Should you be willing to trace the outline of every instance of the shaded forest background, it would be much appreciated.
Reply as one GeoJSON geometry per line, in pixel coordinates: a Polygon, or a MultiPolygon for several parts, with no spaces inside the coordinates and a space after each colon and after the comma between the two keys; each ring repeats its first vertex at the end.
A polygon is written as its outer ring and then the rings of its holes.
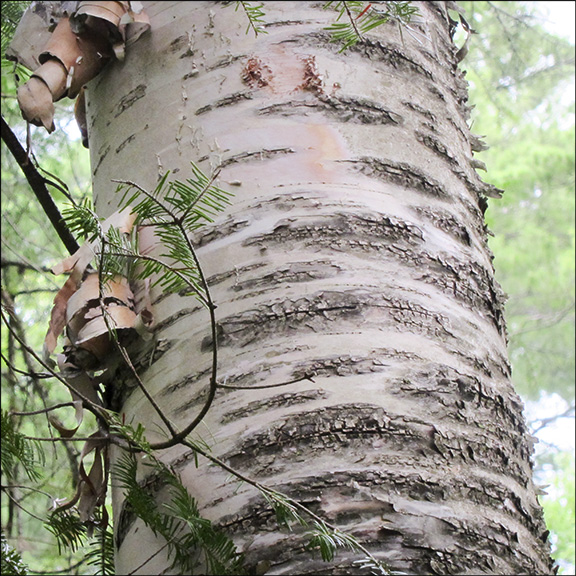
{"type": "MultiPolygon", "coordinates": [[[[509,297],[506,308],[514,384],[526,403],[526,414],[534,435],[540,440],[535,449],[536,480],[547,493],[542,499],[560,574],[575,574],[574,514],[574,345],[575,212],[574,173],[574,47],[567,39],[550,32],[545,25],[546,11],[545,2],[475,2],[462,2],[468,22],[477,33],[471,38],[469,53],[461,65],[470,84],[470,103],[474,104],[472,132],[482,136],[491,148],[477,156],[486,164],[489,182],[506,191],[502,199],[490,201],[486,214],[499,282],[509,297]]],[[[48,271],[68,254],[33,195],[16,161],[2,144],[2,305],[15,311],[14,329],[31,348],[40,352],[53,301],[61,282],[48,271]]],[[[32,573],[89,574],[84,550],[59,549],[55,539],[42,523],[52,498],[67,498],[73,491],[80,443],[34,442],[38,465],[33,472],[20,468],[8,479],[3,455],[1,527],[11,546],[19,552],[32,573]]],[[[77,204],[91,195],[89,155],[82,145],[69,100],[57,103],[56,132],[48,136],[45,131],[31,127],[32,155],[61,211],[73,199],[77,204]]],[[[2,411],[34,411],[48,404],[69,401],[69,394],[58,381],[46,377],[25,349],[2,327],[2,411]]],[[[16,103],[16,81],[23,82],[23,71],[2,60],[2,116],[25,147],[27,130],[16,103]]],[[[44,414],[19,418],[19,432],[34,438],[49,438],[52,433],[44,414]]],[[[73,415],[64,410],[58,415],[68,424],[74,424],[73,415]]],[[[3,14],[2,57],[10,26],[5,26],[3,14]]],[[[90,431],[93,423],[88,417],[82,427],[90,431]]],[[[28,2],[10,2],[24,7],[28,2]]]]}

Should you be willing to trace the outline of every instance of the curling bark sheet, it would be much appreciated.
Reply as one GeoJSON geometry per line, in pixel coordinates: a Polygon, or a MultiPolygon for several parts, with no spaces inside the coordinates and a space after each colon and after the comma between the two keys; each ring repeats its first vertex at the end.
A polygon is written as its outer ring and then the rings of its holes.
{"type": "MultiPolygon", "coordinates": [[[[47,334],[44,343],[44,356],[48,356],[55,350],[58,338],[68,324],[68,336],[73,346],[82,348],[95,355],[97,359],[103,360],[107,349],[102,337],[108,331],[100,309],[100,290],[97,273],[84,274],[97,252],[100,241],[96,239],[84,243],[78,251],[53,267],[52,272],[57,275],[67,272],[71,275],[56,295],[47,334]]],[[[129,328],[133,326],[135,318],[132,293],[125,279],[118,279],[101,287],[104,306],[111,312],[111,317],[117,328],[129,328]],[[107,306],[106,298],[110,299],[107,306]]],[[[102,233],[105,234],[111,226],[117,228],[121,234],[130,234],[137,215],[128,208],[116,212],[102,223],[102,233]]]]}
{"type": "MultiPolygon", "coordinates": [[[[33,2],[22,18],[11,44],[7,51],[7,57],[19,62],[33,71],[32,78],[18,89],[18,101],[24,118],[33,124],[45,127],[48,132],[54,131],[54,102],[66,97],[75,98],[89,81],[98,75],[107,63],[114,58],[123,59],[126,45],[137,40],[139,36],[149,28],[149,22],[140,2],[119,2],[111,1],[95,2],[81,1],[77,2],[33,2]],[[51,35],[46,33],[56,20],[57,24],[51,35]]],[[[86,124],[79,105],[80,113],[77,117],[80,127],[86,124]]]]}
{"type": "MultiPolygon", "coordinates": [[[[128,334],[143,334],[152,321],[151,308],[141,308],[137,315],[132,288],[125,277],[116,277],[101,284],[98,272],[88,271],[89,265],[100,249],[100,239],[84,242],[77,252],[52,268],[55,274],[70,273],[69,277],[55,297],[49,328],[44,343],[45,355],[50,355],[54,351],[60,334],[65,330],[64,352],[56,356],[61,374],[72,388],[71,393],[74,403],[77,426],[69,428],[53,415],[49,417],[50,424],[66,439],[75,435],[83,421],[83,398],[88,398],[94,405],[101,406],[102,402],[97,391],[100,380],[94,376],[94,370],[105,370],[113,364],[114,352],[111,330],[119,340],[128,334]]],[[[107,488],[109,464],[108,444],[103,438],[105,430],[98,430],[85,445],[80,458],[79,469],[80,480],[75,495],[69,500],[55,506],[55,513],[61,513],[76,504],[81,520],[87,523],[90,531],[95,508],[104,502],[107,488]],[[85,468],[84,458],[94,451],[93,460],[88,473],[85,468]]],[[[113,226],[122,234],[131,235],[136,216],[129,207],[113,214],[101,224],[103,235],[113,226]]],[[[149,302],[144,298],[141,304],[149,302]]]]}

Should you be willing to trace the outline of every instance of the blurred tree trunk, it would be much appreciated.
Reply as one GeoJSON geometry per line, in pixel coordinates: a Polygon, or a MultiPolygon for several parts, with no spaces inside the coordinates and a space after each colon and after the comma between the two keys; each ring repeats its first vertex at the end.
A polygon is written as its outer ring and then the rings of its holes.
{"type": "MultiPolygon", "coordinates": [[[[522,405],[511,386],[501,292],[495,282],[480,203],[490,187],[480,180],[472,164],[471,135],[467,125],[466,84],[456,63],[446,2],[418,2],[421,17],[402,32],[394,22],[377,29],[342,54],[323,29],[337,14],[313,2],[265,2],[266,34],[246,33],[246,15],[220,2],[144,2],[153,27],[127,54],[88,86],[89,133],[96,206],[104,217],[115,210],[118,202],[111,179],[129,179],[151,190],[166,170],[185,181],[195,160],[207,173],[221,165],[219,185],[236,193],[229,211],[194,239],[218,309],[219,383],[244,389],[222,388],[196,433],[212,446],[213,453],[246,475],[288,494],[354,536],[396,570],[417,574],[547,574],[552,572],[544,523],[531,478],[531,445],[522,416],[522,405]],[[282,388],[262,386],[303,378],[282,388]]],[[[272,514],[256,490],[201,459],[198,468],[190,451],[172,447],[162,457],[179,472],[206,516],[226,529],[246,555],[247,565],[270,574],[359,574],[358,554],[343,549],[329,565],[303,548],[302,534],[277,530],[272,514]]],[[[194,298],[154,293],[156,350],[141,372],[147,388],[181,429],[196,416],[206,397],[211,359],[209,316],[194,298]]],[[[118,491],[114,495],[118,574],[129,573],[165,544],[129,516],[118,491]]],[[[145,423],[149,440],[163,440],[154,410],[136,390],[120,408],[127,418],[145,423]]],[[[170,563],[159,553],[136,573],[162,573],[170,563]]]]}

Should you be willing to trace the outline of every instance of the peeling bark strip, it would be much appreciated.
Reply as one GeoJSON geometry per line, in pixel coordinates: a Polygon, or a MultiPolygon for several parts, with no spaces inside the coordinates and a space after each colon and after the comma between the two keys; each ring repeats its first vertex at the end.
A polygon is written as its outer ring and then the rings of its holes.
{"type": "Polygon", "coordinates": [[[18,101],[24,118],[37,126],[44,126],[50,133],[55,129],[53,103],[65,97],[74,98],[80,94],[75,109],[75,115],[82,133],[84,146],[88,148],[88,135],[86,129],[84,94],[85,85],[100,73],[112,58],[124,59],[125,44],[135,42],[149,27],[148,17],[139,2],[100,2],[95,5],[91,2],[49,3],[34,2],[25,12],[6,54],[8,58],[16,61],[34,71],[31,79],[18,89],[18,101]],[[44,44],[41,54],[34,51],[44,44]]]}
{"type": "MultiPolygon", "coordinates": [[[[447,2],[420,2],[421,17],[401,36],[396,23],[373,29],[353,48],[341,53],[324,30],[338,14],[314,2],[264,2],[266,34],[245,34],[245,15],[222,2],[145,2],[153,30],[123,64],[114,63],[91,88],[88,111],[97,210],[110,214],[118,201],[110,184],[111,179],[133,180],[150,191],[167,169],[186,180],[191,159],[208,172],[219,167],[221,187],[233,187],[235,195],[230,211],[194,234],[193,241],[217,307],[218,385],[212,406],[194,433],[210,444],[213,453],[260,482],[290,495],[358,540],[396,571],[411,574],[552,574],[543,516],[531,478],[531,442],[522,418],[522,404],[511,387],[501,292],[496,282],[482,214],[487,196],[499,194],[481,180],[473,152],[482,146],[469,130],[465,79],[458,69],[447,2]]],[[[181,475],[204,516],[226,529],[246,558],[246,573],[287,574],[357,574],[362,555],[344,548],[330,564],[311,554],[303,530],[279,531],[272,510],[253,487],[235,482],[229,474],[176,446],[161,456],[181,475]]],[[[140,374],[148,390],[180,431],[197,417],[207,397],[212,345],[206,312],[190,294],[166,296],[157,289],[152,295],[157,323],[155,348],[136,357],[140,374]]],[[[119,490],[114,493],[118,573],[167,573],[170,567],[162,542],[131,517],[119,490]]],[[[145,424],[149,441],[165,440],[164,430],[143,394],[119,372],[121,410],[127,420],[145,424]]],[[[142,467],[143,482],[160,501],[163,493],[142,467]]]]}
{"type": "MultiPolygon", "coordinates": [[[[512,517],[521,500],[514,491],[484,477],[472,477],[468,474],[456,474],[449,486],[445,484],[443,474],[435,470],[421,471],[417,474],[412,474],[401,468],[396,468],[390,473],[368,468],[364,471],[354,470],[336,471],[331,475],[306,478],[290,486],[280,487],[301,500],[312,510],[317,511],[323,503],[331,503],[327,516],[330,520],[346,527],[348,531],[365,541],[377,541],[387,549],[401,547],[412,560],[415,573],[430,574],[432,566],[435,574],[443,574],[442,566],[448,565],[454,573],[475,573],[481,570],[488,574],[508,574],[509,566],[500,559],[506,557],[509,547],[518,545],[519,540],[530,535],[526,527],[518,525],[512,517]],[[468,512],[457,514],[441,504],[448,493],[468,512]],[[421,543],[424,536],[433,541],[435,547],[422,550],[421,543]],[[376,526],[370,526],[366,519],[373,515],[381,519],[376,526]],[[490,513],[493,508],[504,509],[504,513],[490,513]],[[475,561],[470,560],[466,552],[473,554],[475,561]],[[476,532],[483,536],[479,539],[473,537],[476,532]]],[[[274,518],[268,507],[261,502],[252,501],[249,506],[225,518],[222,525],[238,533],[248,531],[254,535],[257,529],[267,531],[274,530],[274,518]]],[[[288,563],[293,555],[276,544],[269,547],[263,556],[281,564],[288,563]]],[[[537,510],[522,510],[530,528],[537,529],[538,522],[533,522],[534,515],[541,520],[537,510]]],[[[516,566],[531,565],[537,567],[528,553],[518,555],[516,566]]],[[[323,566],[318,564],[315,569],[322,570],[323,566]]],[[[351,572],[329,572],[338,574],[351,572]]]]}

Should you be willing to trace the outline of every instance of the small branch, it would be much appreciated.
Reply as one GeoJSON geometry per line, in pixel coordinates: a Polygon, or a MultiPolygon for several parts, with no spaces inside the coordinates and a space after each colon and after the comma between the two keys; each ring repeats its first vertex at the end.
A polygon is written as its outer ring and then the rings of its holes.
{"type": "MultiPolygon", "coordinates": [[[[181,278],[200,298],[207,307],[210,317],[212,345],[212,362],[211,373],[207,398],[202,408],[195,418],[181,432],[176,432],[172,425],[147,391],[132,364],[126,351],[118,344],[120,350],[127,364],[136,378],[139,386],[168,428],[172,436],[169,440],[149,445],[153,450],[164,449],[178,444],[196,428],[208,411],[214,399],[217,388],[217,368],[218,364],[217,343],[217,326],[215,314],[216,306],[212,300],[208,284],[194,247],[188,235],[183,222],[190,209],[186,210],[179,218],[157,198],[135,182],[124,180],[114,179],[113,182],[133,187],[139,191],[156,204],[172,219],[172,224],[178,228],[197,269],[203,294],[175,269],[152,257],[142,255],[124,254],[120,253],[119,255],[132,258],[159,262],[181,278]]],[[[210,187],[219,174],[218,170],[209,180],[192,205],[193,206],[197,203],[210,187]]]]}
{"type": "Polygon", "coordinates": [[[146,388],[133,365],[125,348],[120,343],[116,342],[118,348],[124,360],[130,369],[143,393],[154,408],[168,429],[173,438],[178,435],[173,425],[164,413],[160,407],[146,388]]]}
{"type": "Polygon", "coordinates": [[[13,365],[6,356],[2,353],[0,353],[0,356],[11,370],[16,373],[23,374],[21,375],[27,376],[33,379],[39,379],[37,380],[51,378],[53,374],[45,373],[40,373],[33,371],[28,371],[22,370],[13,365]]]}
{"type": "Polygon", "coordinates": [[[566,418],[573,417],[575,410],[575,406],[573,405],[567,408],[566,410],[561,413],[545,418],[537,419],[533,422],[541,422],[537,427],[535,425],[532,433],[534,434],[538,432],[550,424],[562,418],[566,418]]]}
{"type": "MultiPolygon", "coordinates": [[[[76,437],[76,436],[67,438],[65,437],[35,437],[24,435],[23,437],[27,440],[41,442],[57,443],[58,442],[91,442],[96,440],[105,442],[112,441],[110,436],[97,437],[93,436],[85,437],[76,437]]],[[[111,442],[120,445],[118,442],[111,442]]]]}
{"type": "Polygon", "coordinates": [[[354,18],[348,6],[346,1],[343,1],[343,5],[352,26],[359,39],[363,38],[361,33],[357,26],[354,18]]]}
{"type": "Polygon", "coordinates": [[[102,315],[109,333],[112,337],[116,346],[133,375],[136,380],[139,387],[166,426],[170,434],[174,436],[176,431],[173,425],[149,392],[140,378],[135,368],[132,363],[126,350],[119,342],[113,324],[113,320],[109,317],[106,306],[104,303],[104,296],[102,291],[103,281],[102,274],[105,251],[104,248],[106,240],[102,232],[102,229],[99,225],[99,231],[102,247],[99,257],[99,298],[102,315]]]}
{"type": "Polygon", "coordinates": [[[32,492],[41,494],[51,499],[53,498],[52,495],[44,491],[34,487],[24,485],[20,485],[11,484],[7,485],[2,485],[0,488],[3,490],[17,489],[21,489],[28,490],[32,492]]]}
{"type": "Polygon", "coordinates": [[[50,185],[58,190],[75,206],[78,204],[76,202],[70,193],[70,192],[66,183],[55,175],[38,165],[39,170],[49,177],[44,176],[44,180],[45,184],[50,185]]]}
{"type": "Polygon", "coordinates": [[[202,287],[206,296],[207,307],[210,316],[210,320],[212,344],[212,360],[211,373],[208,392],[208,396],[202,408],[193,421],[180,432],[167,441],[154,444],[150,444],[152,449],[163,449],[168,448],[182,442],[202,420],[210,408],[215,397],[217,386],[218,353],[217,342],[217,324],[215,314],[216,307],[212,300],[208,284],[193,245],[182,224],[177,222],[176,224],[180,229],[185,240],[196,265],[199,274],[202,287]]]}
{"type": "Polygon", "coordinates": [[[315,383],[311,375],[307,374],[303,376],[286,382],[274,384],[265,385],[243,386],[235,386],[223,384],[217,384],[217,388],[221,388],[235,390],[244,390],[263,389],[274,388],[284,386],[306,380],[315,383]]]}
{"type": "Polygon", "coordinates": [[[29,515],[37,520],[41,521],[42,523],[46,520],[45,519],[40,517],[23,507],[14,497],[10,492],[9,490],[3,490],[3,491],[13,503],[25,513],[29,515]]]}
{"type": "Polygon", "coordinates": [[[46,186],[45,179],[37,170],[30,161],[29,157],[17,138],[2,115],[1,122],[1,138],[7,146],[24,174],[31,188],[55,230],[70,254],[75,253],[79,248],[78,243],[64,222],[61,215],[46,186]]]}
{"type": "Polygon", "coordinates": [[[43,359],[39,357],[37,353],[23,341],[13,328],[5,315],[4,310],[0,310],[0,315],[5,324],[10,332],[23,348],[29,354],[38,362],[54,377],[64,384],[68,390],[82,400],[84,406],[95,415],[95,417],[105,425],[107,425],[107,420],[102,411],[102,407],[95,403],[78,391],[71,385],[59,374],[54,371],[43,359]]]}
{"type": "Polygon", "coordinates": [[[16,267],[22,270],[32,270],[36,272],[40,270],[43,272],[48,272],[51,270],[45,266],[40,267],[36,267],[30,264],[24,262],[9,260],[2,258],[0,261],[0,267],[4,268],[5,267],[16,267]]]}
{"type": "Polygon", "coordinates": [[[74,406],[74,402],[70,401],[51,406],[46,408],[33,411],[20,412],[14,411],[10,411],[9,414],[11,416],[28,416],[40,414],[45,413],[64,407],[74,406]]]}
{"type": "Polygon", "coordinates": [[[126,575],[130,576],[134,574],[143,567],[155,557],[164,550],[170,545],[172,541],[168,540],[165,544],[150,556],[146,559],[139,565],[126,575]]]}

